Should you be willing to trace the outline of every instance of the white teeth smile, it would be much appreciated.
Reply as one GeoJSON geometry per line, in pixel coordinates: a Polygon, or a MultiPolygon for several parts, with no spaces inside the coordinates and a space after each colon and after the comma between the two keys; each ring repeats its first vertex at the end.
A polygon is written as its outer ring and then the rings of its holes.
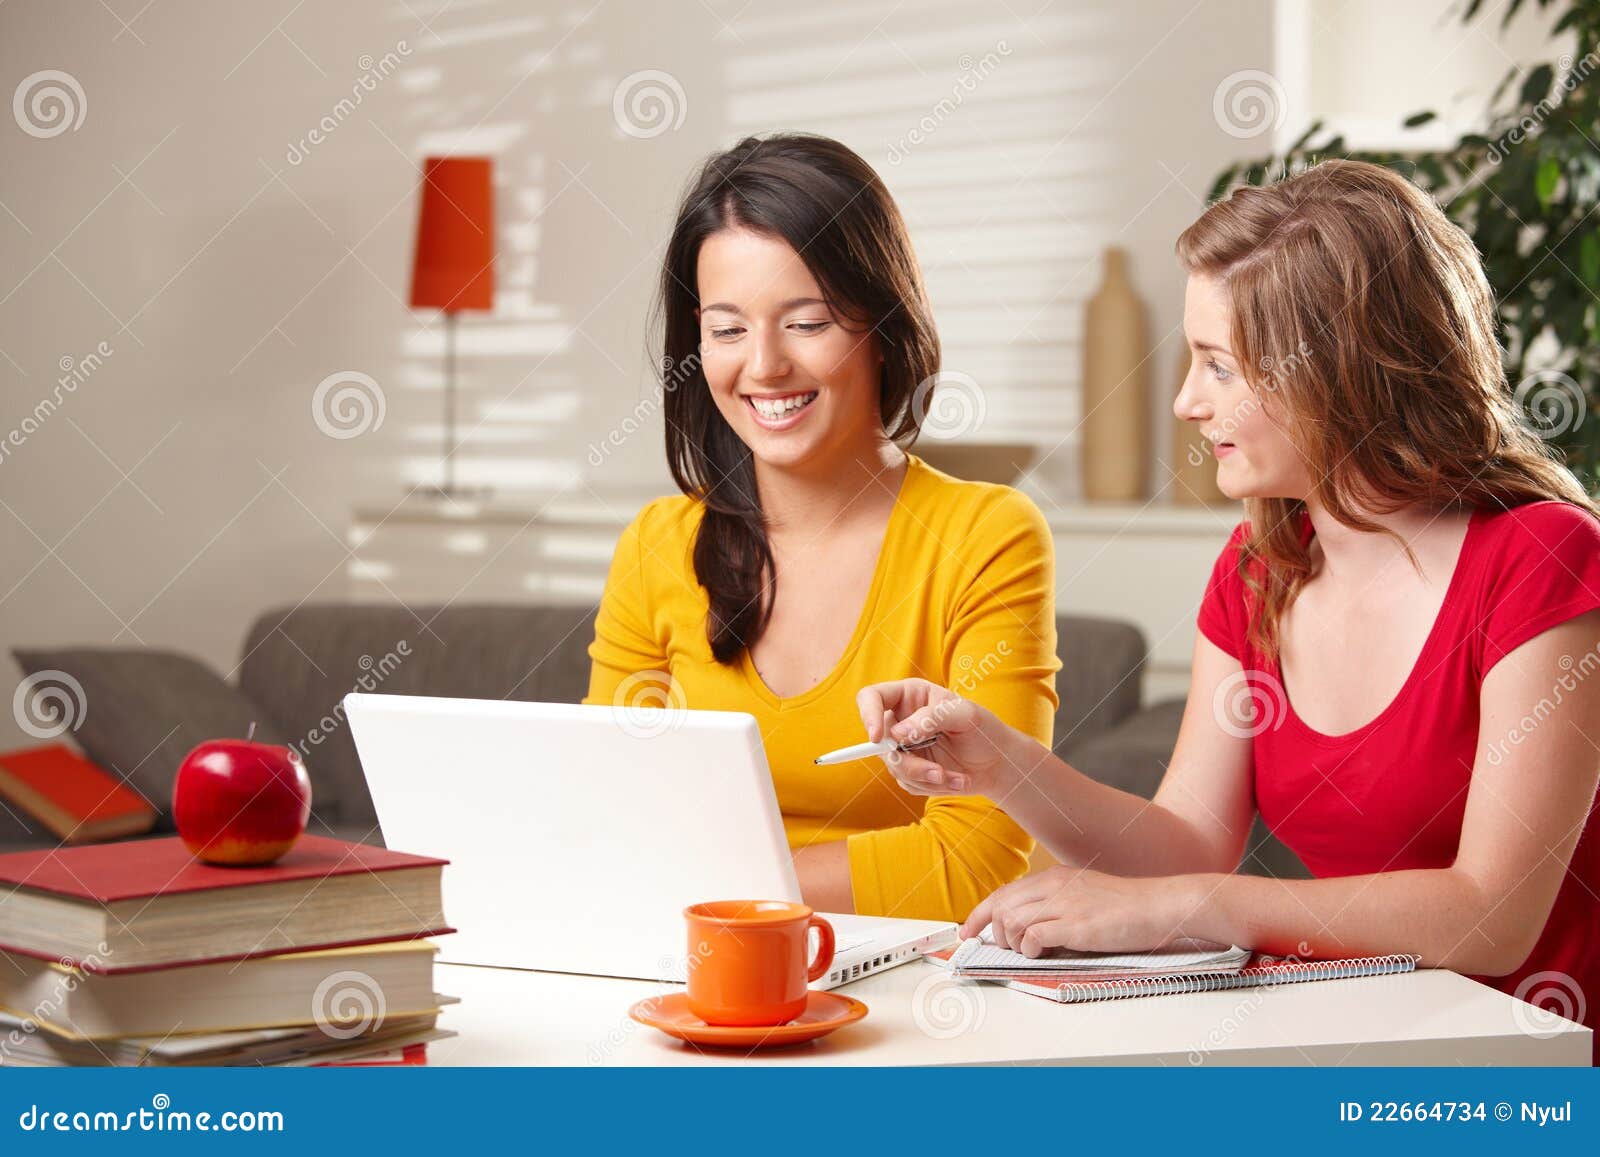
{"type": "Polygon", "coordinates": [[[809,393],[793,395],[781,399],[771,400],[750,396],[749,401],[758,414],[770,420],[781,419],[802,409],[817,397],[817,392],[813,391],[809,393]]]}

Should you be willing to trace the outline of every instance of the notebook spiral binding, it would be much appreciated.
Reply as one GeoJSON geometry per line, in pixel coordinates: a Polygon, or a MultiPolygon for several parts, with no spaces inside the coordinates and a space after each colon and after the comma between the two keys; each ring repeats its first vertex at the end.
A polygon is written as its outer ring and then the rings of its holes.
{"type": "Polygon", "coordinates": [[[1421,957],[1408,954],[1392,954],[1356,960],[1314,961],[1256,966],[1237,973],[1205,974],[1183,974],[1137,979],[1130,978],[1063,984],[1062,989],[1073,1002],[1103,1000],[1150,995],[1181,994],[1303,981],[1354,978],[1402,973],[1414,970],[1421,957]]]}

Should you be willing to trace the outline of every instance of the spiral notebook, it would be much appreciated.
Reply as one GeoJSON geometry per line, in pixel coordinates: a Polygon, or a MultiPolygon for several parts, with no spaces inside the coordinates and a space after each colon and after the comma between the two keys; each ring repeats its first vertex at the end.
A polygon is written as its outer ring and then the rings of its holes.
{"type": "Polygon", "coordinates": [[[929,953],[925,958],[962,978],[999,983],[1022,992],[1063,1003],[1070,1003],[1405,973],[1414,970],[1420,957],[1406,954],[1314,961],[1277,957],[1232,947],[1190,945],[1138,954],[1055,953],[1046,958],[1028,958],[974,938],[951,950],[929,953]]]}

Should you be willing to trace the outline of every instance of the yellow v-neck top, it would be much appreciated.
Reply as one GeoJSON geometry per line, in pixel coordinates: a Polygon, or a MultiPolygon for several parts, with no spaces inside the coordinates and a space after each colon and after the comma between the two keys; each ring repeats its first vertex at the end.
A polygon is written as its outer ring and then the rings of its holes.
{"type": "Polygon", "coordinates": [[[654,705],[747,712],[758,721],[791,849],[846,839],[854,903],[858,913],[960,921],[986,894],[1024,873],[1034,841],[997,806],[982,797],[921,797],[904,793],[878,758],[820,767],[812,762],[821,753],[866,740],[854,697],[867,684],[915,676],[949,686],[1049,747],[1057,698],[1053,543],[1045,521],[1032,501],[1010,487],[953,479],[912,456],[890,517],[873,577],[852,638],[831,672],[804,694],[781,698],[767,687],[746,652],[728,666],[714,661],[707,636],[708,597],[695,578],[691,553],[704,508],[694,499],[677,495],[650,502],[620,537],[597,618],[588,703],[654,705]]]}

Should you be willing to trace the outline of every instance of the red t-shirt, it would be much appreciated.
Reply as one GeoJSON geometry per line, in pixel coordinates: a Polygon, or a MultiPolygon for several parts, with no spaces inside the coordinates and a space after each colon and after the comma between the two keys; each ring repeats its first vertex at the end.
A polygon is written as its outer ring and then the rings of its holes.
{"type": "MultiPolygon", "coordinates": [[[[1335,737],[1316,732],[1298,717],[1283,688],[1280,668],[1248,645],[1248,590],[1237,571],[1242,523],[1217,561],[1199,615],[1199,628],[1209,640],[1241,663],[1256,712],[1244,734],[1252,733],[1254,799],[1265,824],[1320,878],[1450,866],[1456,857],[1473,765],[1482,748],[1486,759],[1501,760],[1527,736],[1479,736],[1479,693],[1487,672],[1505,655],[1544,631],[1600,606],[1600,520],[1568,502],[1543,501],[1507,510],[1474,513],[1441,609],[1412,672],[1388,708],[1359,729],[1335,737]]],[[[1524,966],[1512,975],[1476,979],[1596,1028],[1596,1061],[1600,1064],[1600,836],[1593,804],[1543,932],[1524,966]]],[[[1552,681],[1551,701],[1586,677],[1600,677],[1600,636],[1552,681]]],[[[1520,730],[1528,733],[1539,723],[1530,715],[1520,730]]]]}

